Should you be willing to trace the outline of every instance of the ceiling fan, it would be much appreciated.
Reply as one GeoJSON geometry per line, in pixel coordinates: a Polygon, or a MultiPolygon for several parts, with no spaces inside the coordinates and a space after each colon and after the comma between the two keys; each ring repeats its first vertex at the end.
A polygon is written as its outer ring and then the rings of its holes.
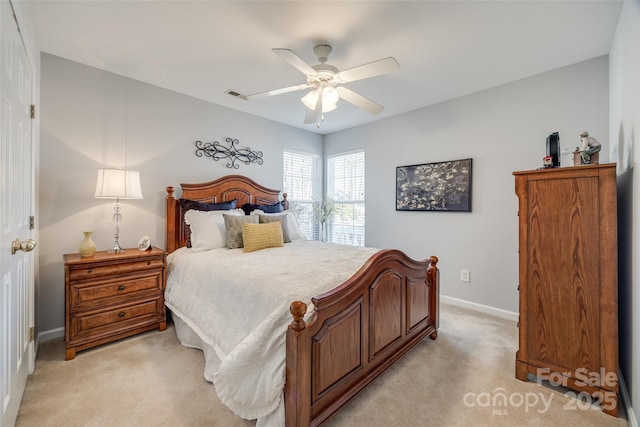
{"type": "Polygon", "coordinates": [[[320,121],[324,119],[323,113],[335,110],[337,100],[342,99],[372,114],[378,114],[384,110],[383,106],[341,85],[346,83],[391,73],[399,70],[399,64],[392,56],[342,71],[327,63],[327,59],[332,50],[332,46],[321,44],[313,48],[320,64],[312,66],[308,64],[291,50],[282,48],[275,48],[271,50],[306,76],[306,83],[283,88],[266,91],[246,96],[246,99],[256,99],[310,88],[314,89],[301,98],[307,109],[304,123],[316,123],[319,128],[320,121]]]}

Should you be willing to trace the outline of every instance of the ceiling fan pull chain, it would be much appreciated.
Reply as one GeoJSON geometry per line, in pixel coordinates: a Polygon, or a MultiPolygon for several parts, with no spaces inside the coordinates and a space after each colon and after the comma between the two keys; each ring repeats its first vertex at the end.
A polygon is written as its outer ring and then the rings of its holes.
{"type": "Polygon", "coordinates": [[[320,122],[323,121],[324,121],[324,114],[322,113],[320,113],[319,120],[317,122],[317,128],[320,128],[320,122]]]}

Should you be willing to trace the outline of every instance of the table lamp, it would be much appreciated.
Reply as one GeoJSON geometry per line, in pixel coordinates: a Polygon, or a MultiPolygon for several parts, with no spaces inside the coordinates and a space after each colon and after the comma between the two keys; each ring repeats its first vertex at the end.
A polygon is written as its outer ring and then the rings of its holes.
{"type": "Polygon", "coordinates": [[[119,203],[120,199],[143,199],[140,183],[140,172],[121,169],[99,169],[98,171],[96,188],[95,193],[95,198],[112,199],[116,200],[113,217],[115,229],[114,245],[112,249],[108,250],[109,253],[122,253],[126,251],[119,245],[119,228],[122,217],[120,213],[120,207],[119,203]]]}

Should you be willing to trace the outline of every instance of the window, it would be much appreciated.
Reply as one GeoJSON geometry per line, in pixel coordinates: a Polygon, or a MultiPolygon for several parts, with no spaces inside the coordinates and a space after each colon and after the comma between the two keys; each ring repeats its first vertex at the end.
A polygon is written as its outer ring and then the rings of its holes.
{"type": "Polygon", "coordinates": [[[319,156],[315,154],[285,150],[283,154],[283,192],[287,194],[287,198],[289,201],[289,208],[295,213],[300,225],[301,231],[310,239],[315,239],[319,238],[319,229],[314,217],[313,205],[321,193],[321,175],[320,160],[319,156]]]}
{"type": "Polygon", "coordinates": [[[359,246],[364,246],[365,240],[365,154],[363,150],[346,153],[330,156],[327,160],[327,197],[334,201],[335,213],[329,224],[328,231],[328,238],[329,242],[359,246]]]}

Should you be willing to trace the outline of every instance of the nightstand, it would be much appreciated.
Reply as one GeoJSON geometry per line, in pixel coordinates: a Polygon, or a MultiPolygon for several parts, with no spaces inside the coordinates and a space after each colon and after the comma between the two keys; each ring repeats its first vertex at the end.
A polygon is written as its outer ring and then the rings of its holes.
{"type": "Polygon", "coordinates": [[[164,296],[166,272],[166,251],[153,247],[143,252],[135,249],[128,249],[123,253],[108,253],[104,251],[97,252],[91,257],[82,258],[79,254],[64,254],[65,276],[65,326],[66,360],[72,360],[78,351],[93,347],[157,328],[162,331],[166,329],[166,311],[164,303],[164,296]]]}

